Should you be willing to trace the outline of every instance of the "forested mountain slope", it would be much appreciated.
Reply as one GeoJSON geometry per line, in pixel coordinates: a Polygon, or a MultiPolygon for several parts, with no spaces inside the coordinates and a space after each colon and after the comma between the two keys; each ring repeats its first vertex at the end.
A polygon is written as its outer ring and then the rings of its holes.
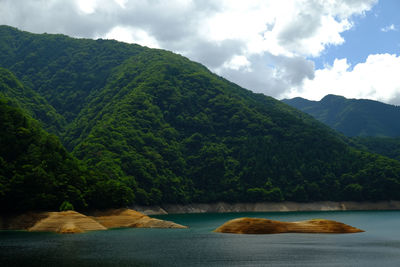
{"type": "Polygon", "coordinates": [[[111,70],[120,64],[127,58],[145,49],[136,45],[130,45],[114,41],[78,39],[74,39],[63,35],[44,34],[40,35],[19,31],[14,28],[6,26],[0,26],[0,66],[11,70],[23,83],[26,88],[31,88],[46,99],[68,122],[72,121],[87,102],[88,95],[92,92],[101,89],[105,84],[111,70]]]}
{"type": "Polygon", "coordinates": [[[283,102],[311,115],[315,118],[347,136],[368,136],[391,137],[396,137],[400,136],[400,107],[383,103],[377,101],[361,99],[347,99],[341,96],[332,95],[328,95],[319,101],[312,101],[298,97],[291,99],[284,99],[283,102]]]}
{"type": "Polygon", "coordinates": [[[64,129],[66,125],[64,117],[57,113],[57,112],[52,106],[48,104],[47,100],[32,89],[24,87],[22,83],[18,81],[14,75],[9,71],[3,68],[0,68],[0,96],[8,98],[10,103],[12,102],[14,106],[18,106],[22,108],[29,113],[29,115],[41,121],[45,125],[47,130],[51,132],[56,134],[60,134],[64,129]]]}
{"type": "Polygon", "coordinates": [[[0,100],[0,212],[6,212],[49,209],[57,210],[65,201],[77,209],[81,209],[100,207],[107,201],[105,207],[127,205],[133,201],[133,192],[124,185],[107,184],[106,177],[99,172],[88,171],[83,164],[69,154],[55,135],[50,135],[41,129],[38,122],[34,120],[20,109],[10,105],[10,101],[1,95],[0,100]],[[115,193],[104,191],[104,184],[113,189],[115,193]],[[116,193],[118,200],[112,200],[116,193]]]}
{"type": "MultiPolygon", "coordinates": [[[[72,153],[91,169],[101,172],[108,181],[112,181],[133,191],[136,203],[147,204],[228,201],[232,202],[249,201],[272,201],[291,200],[302,201],[325,200],[364,200],[399,199],[400,179],[400,163],[381,156],[358,151],[348,146],[338,134],[313,118],[270,97],[250,92],[212,73],[203,66],[171,52],[120,43],[115,41],[74,39],[59,35],[35,35],[4,26],[0,30],[0,65],[11,70],[22,82],[22,88],[32,90],[45,99],[66,122],[60,134],[61,140],[72,153]]],[[[52,126],[43,121],[46,127],[52,126]]]]}
{"type": "Polygon", "coordinates": [[[352,139],[354,140],[354,142],[362,146],[364,146],[365,150],[369,151],[373,153],[377,153],[393,159],[399,160],[400,162],[400,137],[395,138],[383,137],[356,137],[352,139]]]}
{"type": "Polygon", "coordinates": [[[134,199],[134,195],[131,189],[119,181],[111,180],[107,176],[95,169],[88,170],[84,164],[75,158],[66,150],[57,137],[41,129],[41,123],[31,117],[31,114],[45,121],[48,126],[54,125],[57,131],[62,126],[53,118],[59,118],[52,107],[48,105],[44,99],[35,92],[25,88],[12,73],[0,67],[0,212],[10,212],[30,210],[57,210],[65,203],[69,203],[73,207],[80,210],[85,209],[117,207],[130,204],[134,199]]]}

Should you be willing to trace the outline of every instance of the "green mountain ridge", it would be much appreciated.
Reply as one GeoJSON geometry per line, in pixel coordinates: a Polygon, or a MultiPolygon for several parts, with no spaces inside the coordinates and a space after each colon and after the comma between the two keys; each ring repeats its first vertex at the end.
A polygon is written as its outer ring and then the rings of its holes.
{"type": "Polygon", "coordinates": [[[129,45],[124,43],[108,40],[73,39],[61,34],[34,34],[20,31],[8,26],[0,26],[0,43],[1,51],[0,58],[1,66],[12,71],[25,86],[33,89],[42,96],[69,122],[75,118],[86,101],[91,92],[98,90],[104,86],[111,70],[119,65],[127,58],[145,49],[136,45],[129,45]]]}
{"type": "MultiPolygon", "coordinates": [[[[32,90],[62,117],[56,120],[62,127],[57,133],[63,143],[81,163],[97,174],[81,195],[88,200],[88,208],[107,207],[107,197],[112,206],[124,205],[135,197],[135,203],[148,204],[229,201],[227,202],[345,200],[368,200],[399,199],[397,191],[400,187],[400,163],[381,156],[359,151],[347,145],[345,138],[310,116],[272,98],[246,90],[212,73],[202,65],[168,51],[152,49],[105,40],[75,39],[60,35],[39,35],[22,32],[7,26],[0,26],[0,66],[9,69],[21,82],[20,90],[32,90]],[[120,199],[117,193],[119,189],[122,193],[120,199]]],[[[37,117],[46,129],[51,129],[54,123],[37,117]]],[[[34,105],[19,105],[32,114],[34,105]]],[[[17,101],[23,103],[27,101],[23,98],[17,101]]],[[[16,97],[9,93],[7,97],[16,97]]]]}
{"type": "Polygon", "coordinates": [[[397,137],[400,136],[400,123],[398,119],[400,116],[400,107],[383,103],[376,101],[364,99],[347,99],[341,96],[332,95],[328,95],[319,101],[312,101],[299,97],[291,99],[284,99],[283,102],[311,115],[318,120],[326,124],[336,130],[350,137],[357,136],[397,137]]]}
{"type": "Polygon", "coordinates": [[[56,111],[52,106],[48,104],[47,100],[42,97],[36,92],[29,88],[24,87],[22,83],[18,81],[14,75],[9,71],[0,67],[0,82],[2,85],[0,89],[0,96],[9,98],[10,105],[12,102],[14,106],[18,106],[28,112],[30,116],[31,116],[41,121],[46,128],[46,130],[56,134],[58,134],[62,131],[66,124],[65,119],[59,114],[56,111]]]}

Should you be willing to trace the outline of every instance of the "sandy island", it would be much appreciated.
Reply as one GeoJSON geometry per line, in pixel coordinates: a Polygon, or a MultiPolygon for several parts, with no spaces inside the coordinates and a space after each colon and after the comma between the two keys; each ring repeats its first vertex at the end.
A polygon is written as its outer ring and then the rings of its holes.
{"type": "Polygon", "coordinates": [[[129,209],[117,209],[115,210],[97,211],[86,215],[73,211],[51,212],[29,212],[21,215],[13,216],[9,216],[0,219],[0,229],[7,230],[17,230],[38,231],[62,233],[79,233],[96,230],[106,230],[110,228],[128,227],[133,228],[187,228],[187,227],[173,222],[156,219],[136,211],[129,209]]]}
{"type": "Polygon", "coordinates": [[[330,220],[320,219],[316,219],[294,222],[284,222],[258,218],[239,218],[228,221],[218,228],[213,232],[225,233],[244,234],[267,234],[290,233],[352,233],[365,232],[362,230],[343,223],[330,220]]]}

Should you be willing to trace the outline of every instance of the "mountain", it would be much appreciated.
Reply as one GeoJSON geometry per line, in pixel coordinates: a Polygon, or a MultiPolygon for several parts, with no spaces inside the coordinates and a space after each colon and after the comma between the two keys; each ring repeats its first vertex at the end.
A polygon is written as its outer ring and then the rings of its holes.
{"type": "Polygon", "coordinates": [[[389,137],[396,137],[400,136],[400,122],[398,119],[400,116],[400,107],[382,103],[377,101],[361,99],[347,99],[341,96],[332,95],[328,95],[319,101],[312,101],[298,97],[291,99],[287,99],[281,100],[285,103],[300,110],[309,114],[318,120],[328,125],[334,129],[348,136],[366,136],[389,137]]]}
{"type": "MultiPolygon", "coordinates": [[[[54,117],[62,129],[56,131],[61,141],[72,154],[91,171],[100,174],[100,181],[94,180],[92,189],[88,189],[91,207],[107,206],[106,198],[115,205],[126,203],[132,190],[136,204],[152,204],[225,201],[232,202],[278,201],[286,200],[303,201],[326,200],[366,200],[399,199],[400,179],[400,162],[381,156],[359,151],[347,145],[345,138],[310,116],[272,98],[246,90],[214,74],[203,66],[171,52],[105,40],[74,39],[63,35],[31,34],[6,26],[0,26],[0,66],[11,71],[21,83],[18,88],[35,92],[54,112],[54,117]],[[118,189],[127,197],[120,199],[118,189]]],[[[45,129],[51,129],[54,123],[38,117],[45,129]]],[[[25,109],[32,114],[36,114],[30,105],[24,105],[25,109]]],[[[28,101],[20,98],[19,102],[24,103],[28,101]]]]}

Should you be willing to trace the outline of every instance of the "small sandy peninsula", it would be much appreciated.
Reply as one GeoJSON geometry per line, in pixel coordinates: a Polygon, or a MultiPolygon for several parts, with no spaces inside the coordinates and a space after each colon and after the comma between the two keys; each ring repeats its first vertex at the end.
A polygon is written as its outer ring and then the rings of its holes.
{"type": "Polygon", "coordinates": [[[9,216],[3,216],[0,220],[0,229],[7,230],[18,230],[37,231],[63,233],[79,233],[96,230],[106,230],[110,228],[128,227],[133,228],[187,228],[187,227],[173,222],[156,219],[136,211],[129,209],[115,209],[113,210],[99,211],[91,212],[87,214],[83,214],[75,211],[49,212],[30,212],[19,215],[9,216]]]}
{"type": "Polygon", "coordinates": [[[239,218],[228,221],[213,231],[221,233],[248,234],[267,234],[290,233],[352,233],[365,232],[362,230],[343,223],[330,220],[320,219],[316,219],[294,222],[283,222],[260,218],[239,218]]]}

